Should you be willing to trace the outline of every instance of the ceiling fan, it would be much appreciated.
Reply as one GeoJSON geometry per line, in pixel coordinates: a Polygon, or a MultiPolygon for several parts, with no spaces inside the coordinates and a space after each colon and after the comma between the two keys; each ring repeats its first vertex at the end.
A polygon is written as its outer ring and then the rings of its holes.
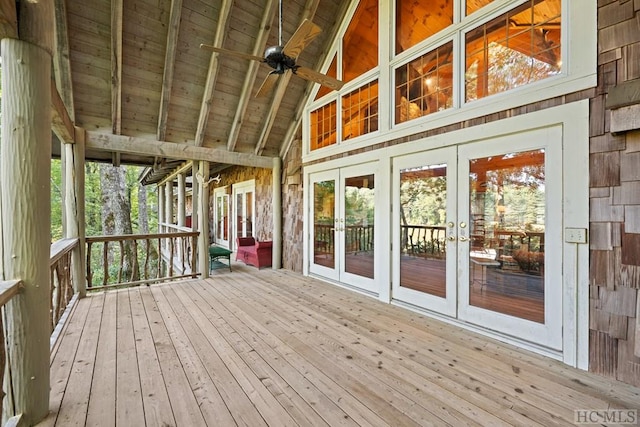
{"type": "Polygon", "coordinates": [[[256,97],[264,96],[270,92],[280,76],[289,70],[294,74],[304,79],[315,82],[334,90],[338,90],[343,86],[343,82],[334,78],[318,72],[309,68],[297,65],[296,60],[302,51],[322,30],[321,28],[306,18],[284,46],[282,42],[282,0],[279,4],[279,44],[267,48],[263,57],[204,44],[200,44],[200,48],[207,49],[212,51],[245,59],[266,63],[273,69],[265,79],[257,92],[256,97]]]}

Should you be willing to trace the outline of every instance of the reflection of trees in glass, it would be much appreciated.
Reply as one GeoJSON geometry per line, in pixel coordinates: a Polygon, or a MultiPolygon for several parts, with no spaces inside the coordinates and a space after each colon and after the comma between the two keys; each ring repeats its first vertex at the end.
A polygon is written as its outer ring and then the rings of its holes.
{"type": "Polygon", "coordinates": [[[334,217],[335,183],[335,181],[330,180],[328,181],[323,181],[314,183],[314,224],[332,224],[334,217]]]}
{"type": "Polygon", "coordinates": [[[551,65],[495,42],[490,42],[488,46],[488,65],[486,70],[478,68],[478,61],[474,61],[465,72],[466,88],[466,101],[478,100],[478,94],[482,92],[486,96],[502,92],[532,83],[560,73],[562,68],[557,65],[551,65]],[[487,72],[487,91],[478,91],[478,82],[484,80],[477,77],[487,72]]]}
{"type": "Polygon", "coordinates": [[[357,225],[365,226],[374,224],[374,190],[364,187],[346,187],[345,194],[345,222],[346,226],[357,225]]]}
{"type": "Polygon", "coordinates": [[[401,191],[400,196],[401,220],[403,225],[443,225],[446,221],[446,176],[432,176],[423,178],[401,178],[401,191]]]}

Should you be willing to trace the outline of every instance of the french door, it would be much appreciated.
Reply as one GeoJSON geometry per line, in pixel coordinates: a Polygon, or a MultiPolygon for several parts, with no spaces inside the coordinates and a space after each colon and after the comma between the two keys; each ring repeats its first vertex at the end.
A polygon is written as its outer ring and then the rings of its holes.
{"type": "Polygon", "coordinates": [[[375,172],[376,164],[368,164],[311,174],[311,217],[313,221],[309,243],[309,272],[369,292],[378,293],[374,280],[375,241],[375,205],[376,201],[375,184],[375,172]]]}
{"type": "Polygon", "coordinates": [[[233,205],[234,227],[234,238],[245,237],[254,237],[255,211],[255,180],[250,180],[233,185],[233,205]]]}
{"type": "Polygon", "coordinates": [[[486,329],[557,350],[562,350],[562,157],[561,137],[555,140],[541,130],[484,142],[444,148],[395,158],[393,162],[393,205],[393,230],[392,299],[413,305],[486,329]]]}
{"type": "Polygon", "coordinates": [[[223,188],[216,188],[214,191],[214,221],[215,227],[214,238],[217,245],[229,248],[229,234],[230,230],[229,215],[230,211],[229,196],[227,193],[227,187],[223,188]]]}

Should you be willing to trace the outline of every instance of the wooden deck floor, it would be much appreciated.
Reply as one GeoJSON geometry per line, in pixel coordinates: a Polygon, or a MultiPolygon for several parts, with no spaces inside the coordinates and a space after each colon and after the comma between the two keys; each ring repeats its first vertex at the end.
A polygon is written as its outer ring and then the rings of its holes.
{"type": "Polygon", "coordinates": [[[93,294],[79,302],[51,358],[51,415],[40,425],[135,426],[316,426],[507,425],[540,426],[573,425],[575,409],[637,408],[640,404],[640,390],[567,367],[556,361],[541,357],[332,285],[283,270],[256,269],[234,264],[233,272],[218,270],[211,279],[186,281],[93,294]]]}

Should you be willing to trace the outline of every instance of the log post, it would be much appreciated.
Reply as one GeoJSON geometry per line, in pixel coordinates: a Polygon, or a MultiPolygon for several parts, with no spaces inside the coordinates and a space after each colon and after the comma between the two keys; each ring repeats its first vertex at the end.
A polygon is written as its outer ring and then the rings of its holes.
{"type": "Polygon", "coordinates": [[[186,222],[186,208],[185,210],[186,194],[185,190],[186,184],[186,178],[185,173],[179,173],[177,176],[178,191],[177,198],[177,225],[183,227],[185,226],[186,222]]]}
{"type": "Polygon", "coordinates": [[[173,224],[173,185],[172,181],[167,181],[165,184],[165,222],[169,224],[173,224]]]}
{"type": "Polygon", "coordinates": [[[272,180],[272,198],[273,220],[272,243],[272,269],[281,269],[282,251],[282,190],[281,181],[282,165],[280,157],[273,157],[272,180]]]}
{"type": "Polygon", "coordinates": [[[209,215],[208,211],[209,201],[209,192],[206,183],[209,179],[209,163],[205,161],[200,161],[197,175],[199,194],[198,199],[199,203],[198,208],[198,229],[199,233],[198,242],[198,270],[202,278],[209,278],[209,254],[208,250],[209,244],[209,230],[208,221],[209,215]]]}
{"type": "Polygon", "coordinates": [[[0,179],[2,183],[1,210],[4,279],[23,279],[24,291],[7,304],[7,350],[12,381],[12,403],[17,415],[22,413],[27,425],[34,425],[47,415],[49,403],[49,340],[50,336],[49,315],[50,296],[49,291],[50,221],[51,119],[51,54],[34,44],[14,39],[2,39],[0,49],[2,60],[2,105],[0,159],[0,179]]]}
{"type": "Polygon", "coordinates": [[[82,299],[86,294],[86,283],[85,278],[86,270],[84,253],[85,249],[84,189],[85,178],[84,145],[84,129],[76,128],[76,138],[75,143],[64,143],[62,152],[65,159],[65,194],[64,198],[65,204],[65,238],[78,238],[78,247],[73,251],[72,260],[72,282],[76,293],[82,299]]]}
{"type": "MultiPolygon", "coordinates": [[[[200,182],[196,179],[198,167],[198,162],[192,160],[191,164],[192,182],[192,212],[191,216],[192,224],[192,231],[198,231],[198,220],[199,203],[198,199],[199,189],[200,182]]],[[[193,267],[195,269],[195,263],[193,267]]]]}
{"type": "Polygon", "coordinates": [[[160,184],[157,188],[158,194],[158,233],[162,233],[165,231],[163,226],[161,224],[166,222],[165,209],[165,195],[164,188],[160,184]]]}

